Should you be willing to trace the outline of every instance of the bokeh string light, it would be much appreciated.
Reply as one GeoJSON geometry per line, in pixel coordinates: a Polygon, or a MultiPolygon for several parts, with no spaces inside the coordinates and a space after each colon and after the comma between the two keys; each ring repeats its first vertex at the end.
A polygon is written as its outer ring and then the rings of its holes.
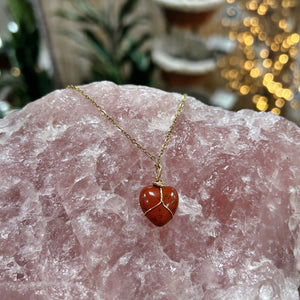
{"type": "Polygon", "coordinates": [[[295,100],[295,95],[300,92],[300,73],[297,61],[299,49],[300,36],[296,31],[299,5],[296,0],[227,0],[226,16],[222,20],[222,25],[229,30],[229,38],[237,43],[236,49],[229,55],[221,58],[218,63],[221,70],[221,74],[227,81],[227,87],[238,92],[240,95],[251,97],[253,103],[259,111],[271,111],[276,114],[280,114],[288,101],[294,109],[299,103],[295,100]]]}

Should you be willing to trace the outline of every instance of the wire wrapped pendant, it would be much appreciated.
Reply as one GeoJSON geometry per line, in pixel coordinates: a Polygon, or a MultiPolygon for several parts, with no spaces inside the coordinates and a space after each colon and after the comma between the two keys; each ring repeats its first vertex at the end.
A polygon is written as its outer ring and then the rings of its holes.
{"type": "Polygon", "coordinates": [[[161,180],[162,168],[160,162],[168,143],[175,125],[184,105],[187,95],[185,94],[182,99],[169,129],[167,133],[160,151],[157,156],[153,155],[134,138],[109,115],[106,112],[102,107],[82,89],[73,85],[70,85],[66,87],[77,91],[81,94],[95,106],[98,111],[119,130],[128,139],[149,157],[153,161],[155,162],[155,182],[151,185],[144,187],[141,192],[139,198],[141,207],[145,215],[151,222],[157,226],[163,226],[172,219],[178,206],[179,198],[176,189],[170,186],[166,186],[164,182],[161,180]]]}
{"type": "Polygon", "coordinates": [[[153,184],[154,185],[149,185],[145,187],[141,190],[140,197],[139,196],[140,205],[144,214],[154,225],[159,226],[163,226],[172,219],[175,213],[178,206],[179,198],[176,189],[170,186],[160,186],[153,184]]]}

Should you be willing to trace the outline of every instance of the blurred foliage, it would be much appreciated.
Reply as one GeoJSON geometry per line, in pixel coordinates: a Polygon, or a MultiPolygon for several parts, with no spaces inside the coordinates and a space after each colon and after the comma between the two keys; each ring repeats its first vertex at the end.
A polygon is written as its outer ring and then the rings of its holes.
{"type": "Polygon", "coordinates": [[[151,60],[150,51],[151,30],[149,28],[149,18],[145,15],[140,15],[136,14],[138,6],[139,0],[126,0],[122,1],[120,6],[116,7],[116,1],[109,1],[106,7],[97,7],[88,1],[80,0],[68,0],[72,6],[73,11],[59,10],[56,15],[79,24],[79,32],[68,31],[64,33],[75,41],[80,47],[80,56],[89,59],[91,67],[90,78],[86,78],[86,81],[110,80],[118,84],[128,83],[146,85],[151,85],[151,79],[153,71],[153,64],[151,60]]]}
{"type": "Polygon", "coordinates": [[[29,1],[23,0],[8,0],[8,9],[12,19],[16,26],[16,30],[9,33],[9,38],[5,41],[0,49],[0,92],[4,89],[9,89],[9,93],[8,97],[10,101],[14,106],[21,107],[32,101],[41,97],[49,92],[53,89],[53,82],[48,74],[45,70],[41,70],[38,66],[38,62],[40,53],[40,35],[35,18],[32,5],[29,1]]]}

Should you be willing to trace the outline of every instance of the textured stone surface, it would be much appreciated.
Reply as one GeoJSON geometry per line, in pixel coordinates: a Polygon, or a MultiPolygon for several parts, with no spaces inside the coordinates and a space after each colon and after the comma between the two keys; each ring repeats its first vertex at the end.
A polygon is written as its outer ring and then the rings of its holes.
{"type": "MultiPolygon", "coordinates": [[[[188,99],[162,161],[164,169],[162,179],[178,190],[180,201],[175,217],[163,227],[155,227],[143,214],[139,205],[139,191],[154,180],[153,162],[126,139],[85,99],[73,89],[55,92],[0,121],[0,183],[0,287],[1,299],[273,299],[298,299],[300,256],[299,222],[300,216],[300,130],[293,124],[272,114],[243,111],[236,113],[206,106],[192,98],[188,99]]],[[[89,84],[83,88],[152,153],[157,153],[182,96],[144,87],[127,86],[119,87],[110,82],[89,84]]]]}

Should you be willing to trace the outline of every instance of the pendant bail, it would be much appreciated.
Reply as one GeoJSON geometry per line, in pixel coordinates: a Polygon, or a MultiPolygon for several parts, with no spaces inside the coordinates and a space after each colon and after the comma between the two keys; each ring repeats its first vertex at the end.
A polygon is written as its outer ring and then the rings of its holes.
{"type": "Polygon", "coordinates": [[[156,162],[155,165],[155,182],[152,184],[159,187],[163,187],[167,185],[161,180],[162,169],[162,167],[160,163],[160,162],[156,162]]]}
{"type": "Polygon", "coordinates": [[[155,165],[155,179],[156,181],[160,181],[162,172],[162,167],[160,163],[158,162],[156,162],[155,165]]]}

